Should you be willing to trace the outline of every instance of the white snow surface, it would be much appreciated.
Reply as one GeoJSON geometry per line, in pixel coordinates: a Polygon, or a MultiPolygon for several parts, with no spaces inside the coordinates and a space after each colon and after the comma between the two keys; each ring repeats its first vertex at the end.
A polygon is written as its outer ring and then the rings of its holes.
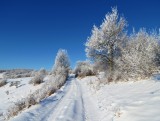
{"type": "Polygon", "coordinates": [[[41,101],[40,104],[34,106],[21,112],[18,116],[11,118],[10,121],[160,121],[160,83],[159,76],[155,76],[154,78],[147,80],[128,82],[124,82],[112,83],[104,85],[97,86],[98,82],[98,78],[94,76],[90,77],[87,77],[83,79],[76,79],[72,77],[68,80],[64,86],[55,93],[49,97],[41,101]]]}
{"type": "Polygon", "coordinates": [[[19,100],[21,100],[23,98],[27,97],[28,95],[33,93],[33,92],[41,87],[41,85],[34,86],[31,84],[29,84],[29,80],[30,81],[32,77],[29,77],[25,78],[21,78],[13,79],[9,79],[7,80],[7,84],[4,86],[0,87],[0,113],[5,113],[9,107],[19,100]],[[11,86],[10,88],[10,83],[12,82],[16,82],[14,81],[20,81],[20,82],[17,88],[15,87],[17,86],[11,86]]]}
{"type": "Polygon", "coordinates": [[[0,79],[4,78],[3,77],[3,73],[0,73],[0,79]]]}
{"type": "Polygon", "coordinates": [[[97,104],[101,113],[102,117],[98,120],[96,121],[160,121],[160,76],[158,75],[151,79],[132,82],[126,82],[112,83],[108,85],[101,85],[101,88],[97,88],[97,86],[93,84],[91,84],[91,79],[93,83],[97,83],[97,77],[88,77],[82,80],[83,83],[87,82],[90,86],[90,89],[94,96],[93,95],[94,100],[98,102],[97,104]]]}

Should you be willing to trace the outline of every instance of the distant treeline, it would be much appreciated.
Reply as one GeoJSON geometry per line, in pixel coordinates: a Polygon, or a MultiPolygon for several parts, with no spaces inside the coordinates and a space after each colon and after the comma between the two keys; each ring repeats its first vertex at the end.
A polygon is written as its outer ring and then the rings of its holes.
{"type": "Polygon", "coordinates": [[[0,73],[6,72],[8,70],[0,70],[0,73]]]}
{"type": "Polygon", "coordinates": [[[29,71],[28,72],[33,71],[33,69],[5,69],[7,70],[3,69],[0,69],[0,73],[7,72],[18,71],[19,72],[23,71],[21,72],[25,71],[29,71]]]}

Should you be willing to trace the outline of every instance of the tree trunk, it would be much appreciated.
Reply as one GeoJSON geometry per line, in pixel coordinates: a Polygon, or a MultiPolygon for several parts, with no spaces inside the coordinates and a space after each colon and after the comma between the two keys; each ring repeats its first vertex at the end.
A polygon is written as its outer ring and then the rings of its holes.
{"type": "Polygon", "coordinates": [[[110,46],[109,60],[109,66],[110,74],[113,75],[114,67],[114,51],[113,46],[110,46]]]}

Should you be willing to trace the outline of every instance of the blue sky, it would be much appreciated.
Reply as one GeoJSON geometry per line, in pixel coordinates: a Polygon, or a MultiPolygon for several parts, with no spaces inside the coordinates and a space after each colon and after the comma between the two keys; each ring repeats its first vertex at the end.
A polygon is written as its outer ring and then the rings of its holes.
{"type": "Polygon", "coordinates": [[[72,68],[77,60],[85,60],[86,58],[84,49],[85,49],[84,43],[86,42],[88,36],[90,36],[91,31],[93,24],[99,26],[102,22],[106,13],[111,11],[111,7],[117,6],[119,13],[125,17],[128,22],[128,32],[134,27],[137,31],[141,27],[145,27],[148,29],[156,28],[157,30],[160,26],[160,1],[158,0],[0,0],[0,69],[23,68],[28,68],[39,69],[43,67],[47,69],[51,69],[53,65],[56,54],[59,48],[62,48],[67,50],[69,54],[72,66],[72,68]]]}

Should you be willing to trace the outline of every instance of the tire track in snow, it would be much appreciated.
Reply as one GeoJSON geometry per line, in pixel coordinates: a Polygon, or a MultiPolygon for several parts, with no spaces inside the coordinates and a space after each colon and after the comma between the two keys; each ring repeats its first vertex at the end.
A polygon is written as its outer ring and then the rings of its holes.
{"type": "Polygon", "coordinates": [[[81,79],[83,80],[79,80],[78,82],[81,88],[81,91],[83,92],[81,92],[83,100],[84,105],[83,103],[83,105],[85,110],[85,119],[86,117],[85,121],[100,121],[101,115],[101,111],[100,113],[99,108],[97,104],[97,100],[93,100],[96,98],[91,97],[96,95],[93,95],[89,89],[88,85],[84,82],[86,80],[81,79]]]}
{"type": "Polygon", "coordinates": [[[85,94],[83,94],[84,92],[78,79],[72,78],[70,78],[66,83],[63,88],[58,91],[57,90],[57,94],[55,94],[45,99],[38,105],[31,107],[32,108],[23,112],[12,120],[10,121],[88,121],[89,118],[88,118],[85,107],[86,108],[85,104],[84,97],[85,94]]]}
{"type": "Polygon", "coordinates": [[[77,86],[80,93],[81,103],[82,101],[82,109],[83,107],[82,111],[85,113],[83,113],[84,121],[87,121],[87,117],[88,118],[86,114],[86,111],[84,103],[83,94],[82,89],[80,84],[76,79],[76,82],[75,82],[77,86]]]}
{"type": "Polygon", "coordinates": [[[85,117],[84,105],[81,91],[80,87],[76,79],[75,78],[72,82],[70,90],[68,92],[65,97],[64,97],[62,102],[60,103],[59,104],[55,110],[52,115],[48,120],[49,121],[51,121],[51,119],[54,121],[84,121],[86,120],[85,117]]]}

